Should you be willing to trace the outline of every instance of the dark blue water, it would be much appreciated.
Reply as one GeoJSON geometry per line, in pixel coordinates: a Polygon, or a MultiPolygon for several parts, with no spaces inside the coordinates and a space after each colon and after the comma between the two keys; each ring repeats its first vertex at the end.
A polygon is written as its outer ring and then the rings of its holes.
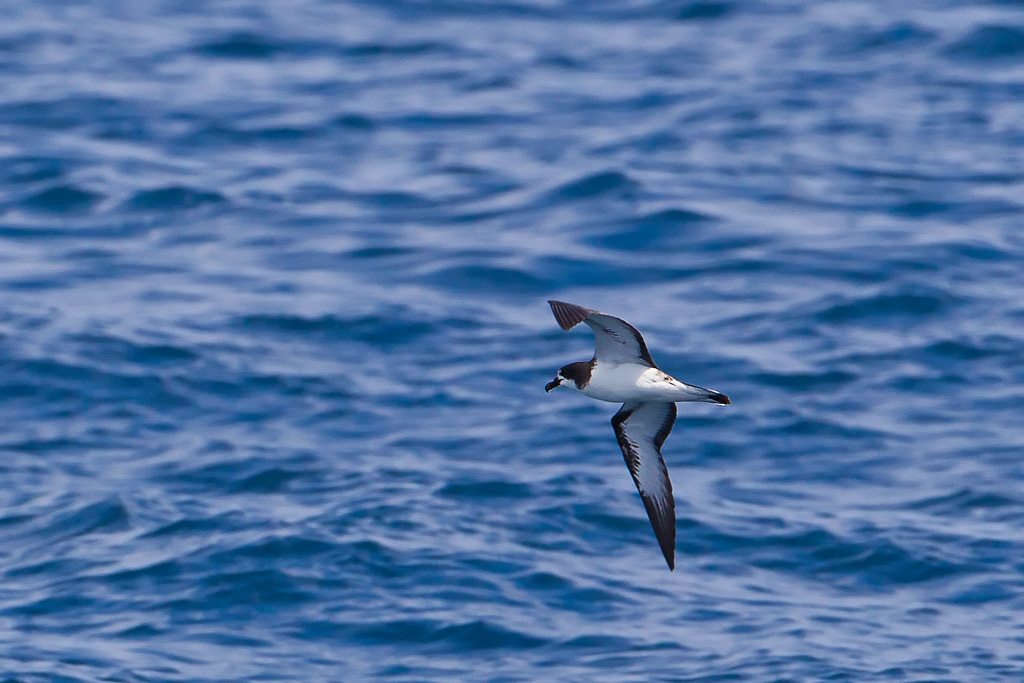
{"type": "Polygon", "coordinates": [[[11,0],[0,8],[0,667],[7,682],[147,681],[1024,681],[1024,6],[1018,2],[605,1],[137,2],[11,0]],[[552,297],[621,315],[642,329],[658,364],[681,379],[729,393],[734,406],[684,405],[665,450],[679,504],[677,571],[668,572],[608,424],[616,406],[542,388],[561,364],[590,357],[588,330],[559,331],[544,301],[552,297]]]}

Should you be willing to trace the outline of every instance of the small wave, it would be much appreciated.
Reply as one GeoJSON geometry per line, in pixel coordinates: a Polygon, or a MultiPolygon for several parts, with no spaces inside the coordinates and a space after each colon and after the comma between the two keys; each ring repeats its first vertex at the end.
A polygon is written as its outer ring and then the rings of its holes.
{"type": "Polygon", "coordinates": [[[674,12],[674,19],[684,21],[702,21],[722,19],[734,13],[737,8],[736,3],[708,0],[699,0],[695,2],[685,2],[674,12]]]}
{"type": "Polygon", "coordinates": [[[932,316],[951,308],[958,302],[955,297],[941,290],[930,288],[905,288],[907,289],[884,291],[854,300],[829,306],[816,313],[815,318],[823,323],[840,324],[884,318],[898,318],[932,316]]]}
{"type": "Polygon", "coordinates": [[[284,468],[274,467],[248,476],[230,487],[229,491],[233,493],[275,493],[287,490],[291,482],[306,476],[307,472],[289,470],[284,468]]]}
{"type": "Polygon", "coordinates": [[[206,560],[218,566],[256,566],[265,561],[278,560],[289,566],[294,565],[305,565],[317,558],[327,558],[338,553],[338,545],[324,540],[296,535],[266,538],[232,548],[215,550],[206,560]]]}
{"type": "Polygon", "coordinates": [[[460,499],[475,500],[485,503],[507,504],[507,499],[531,499],[533,492],[530,487],[524,484],[498,480],[494,481],[452,482],[446,485],[438,491],[438,495],[445,497],[460,499]]]}
{"type": "Polygon", "coordinates": [[[834,582],[851,586],[871,586],[882,589],[893,586],[928,582],[971,572],[971,565],[940,557],[929,551],[902,547],[888,538],[871,536],[844,538],[820,528],[750,536],[724,533],[713,527],[691,520],[680,520],[680,529],[686,528],[679,542],[680,551],[695,554],[710,552],[716,555],[727,554],[754,567],[801,576],[816,581],[834,582]]]}
{"type": "Polygon", "coordinates": [[[808,437],[813,436],[830,438],[834,440],[849,440],[878,439],[888,436],[886,432],[875,429],[842,424],[837,421],[821,418],[814,418],[807,416],[796,416],[781,423],[773,425],[766,433],[808,437]]]}
{"type": "Polygon", "coordinates": [[[203,605],[204,609],[233,610],[237,609],[247,613],[261,610],[291,607],[315,602],[316,596],[306,585],[304,580],[293,577],[284,570],[255,568],[250,570],[238,571],[221,570],[196,582],[194,594],[203,605]]]}
{"type": "Polygon", "coordinates": [[[594,586],[581,586],[568,578],[551,572],[541,571],[526,574],[517,578],[514,582],[517,587],[531,594],[548,605],[563,610],[585,614],[596,614],[613,610],[618,605],[627,604],[633,601],[620,593],[594,586]]]}
{"type": "Polygon", "coordinates": [[[479,265],[463,265],[444,268],[421,278],[424,281],[444,289],[462,291],[486,291],[505,294],[544,294],[553,290],[553,284],[547,279],[535,276],[521,269],[506,267],[479,265]]]}
{"type": "Polygon", "coordinates": [[[353,626],[348,637],[355,642],[365,643],[413,646],[428,646],[434,651],[460,652],[498,649],[514,651],[538,647],[548,644],[548,640],[481,620],[453,624],[431,619],[416,619],[412,620],[397,620],[378,624],[353,626]]]}
{"type": "MultiPolygon", "coordinates": [[[[298,453],[281,463],[250,453],[247,457],[230,443],[210,442],[197,449],[191,462],[167,464],[157,467],[151,475],[166,486],[182,494],[195,494],[206,495],[210,493],[244,495],[270,494],[297,491],[305,481],[316,481],[320,475],[319,470],[309,462],[309,456],[298,453]]],[[[189,534],[206,524],[202,519],[179,521],[170,526],[153,532],[163,534],[189,534]]],[[[242,408],[239,419],[251,418],[254,408],[242,408]]],[[[230,524],[232,520],[225,517],[224,522],[230,524]]]]}
{"type": "Polygon", "coordinates": [[[826,41],[825,48],[828,54],[840,57],[863,59],[867,55],[880,52],[888,52],[925,46],[937,39],[938,34],[918,24],[907,22],[898,22],[881,27],[859,26],[846,30],[824,31],[818,39],[826,41]]]}
{"type": "Polygon", "coordinates": [[[617,171],[608,171],[585,176],[567,183],[557,189],[555,196],[564,199],[586,199],[598,197],[606,197],[629,198],[633,197],[639,188],[639,185],[625,174],[617,171]]]}
{"type": "Polygon", "coordinates": [[[899,204],[889,209],[891,214],[911,218],[921,218],[949,212],[956,204],[948,202],[932,200],[915,200],[899,204]]]}
{"type": "Polygon", "coordinates": [[[236,516],[225,514],[202,518],[189,518],[181,519],[161,525],[143,534],[141,538],[166,536],[171,537],[193,537],[198,538],[219,532],[231,532],[237,530],[239,520],[236,516]]]}
{"type": "Polygon", "coordinates": [[[716,221],[712,216],[684,209],[669,209],[644,215],[627,222],[614,232],[604,232],[592,231],[582,242],[595,246],[627,251],[679,249],[692,244],[701,228],[716,221]]]}
{"type": "Polygon", "coordinates": [[[437,54],[454,53],[453,44],[433,41],[415,41],[413,42],[396,42],[392,43],[382,42],[369,42],[346,45],[342,50],[343,55],[357,57],[409,57],[435,53],[437,54]]]}
{"type": "Polygon", "coordinates": [[[86,190],[73,186],[66,185],[48,189],[31,196],[21,201],[22,206],[33,211],[55,213],[83,213],[88,211],[104,198],[102,194],[86,190]]]}
{"type": "Polygon", "coordinates": [[[1011,507],[1017,508],[1021,506],[1022,501],[992,492],[978,492],[969,488],[962,488],[952,493],[930,497],[910,502],[904,505],[907,509],[918,510],[926,510],[934,514],[951,515],[961,515],[978,509],[987,510],[1011,507]]]}
{"type": "Polygon", "coordinates": [[[1013,59],[1021,56],[1024,52],[1024,31],[1006,26],[990,25],[977,28],[965,37],[946,48],[945,55],[949,58],[956,60],[989,61],[1013,59]]]}
{"type": "Polygon", "coordinates": [[[161,560],[139,567],[134,567],[130,569],[119,569],[101,574],[95,572],[93,576],[102,576],[103,580],[122,585],[124,589],[138,589],[144,586],[150,587],[176,583],[182,577],[185,571],[183,564],[176,560],[161,560]]]}
{"type": "Polygon", "coordinates": [[[374,120],[367,116],[355,114],[344,114],[333,119],[332,123],[341,128],[356,131],[370,131],[376,128],[374,120]]]}
{"type": "Polygon", "coordinates": [[[110,97],[99,97],[79,95],[75,95],[51,100],[25,101],[0,106],[0,122],[35,128],[62,130],[93,125],[98,121],[102,121],[107,125],[133,124],[141,128],[146,118],[137,111],[132,101],[110,97]]]}
{"type": "Polygon", "coordinates": [[[43,157],[13,157],[5,162],[2,171],[4,180],[9,183],[29,183],[56,179],[66,174],[72,164],[66,159],[43,157]]]}
{"type": "Polygon", "coordinates": [[[957,222],[968,222],[991,216],[1008,215],[1018,215],[1021,207],[1010,202],[1001,200],[981,200],[965,199],[954,202],[938,200],[920,199],[908,201],[891,206],[888,210],[893,215],[906,218],[930,218],[940,216],[944,216],[957,222]]]}
{"type": "Polygon", "coordinates": [[[54,542],[63,541],[80,536],[96,533],[106,533],[124,531],[129,527],[130,513],[119,497],[113,497],[108,499],[84,504],[70,510],[55,511],[48,519],[42,520],[36,532],[54,542]]]}
{"type": "Polygon", "coordinates": [[[366,247],[354,250],[346,254],[350,257],[359,260],[372,260],[385,259],[394,257],[407,256],[416,253],[417,249],[397,246],[377,246],[375,247],[366,247]]]}
{"type": "Polygon", "coordinates": [[[258,34],[250,33],[239,33],[220,40],[203,44],[195,48],[195,52],[201,55],[209,57],[233,59],[265,59],[285,50],[285,46],[281,43],[258,34]]]}
{"type": "Polygon", "coordinates": [[[308,140],[317,140],[332,132],[329,126],[319,124],[307,126],[269,125],[256,125],[248,126],[240,124],[230,125],[215,120],[211,120],[189,132],[182,140],[183,144],[205,148],[229,146],[247,146],[264,144],[268,146],[279,147],[298,144],[308,140]]]}
{"type": "Polygon", "coordinates": [[[267,60],[278,56],[301,57],[324,56],[353,59],[417,57],[432,54],[453,54],[456,48],[448,43],[427,41],[389,42],[365,42],[343,43],[329,41],[276,39],[264,34],[251,32],[238,32],[219,39],[199,44],[192,49],[194,53],[209,58],[247,60],[267,60]]]}
{"type": "Polygon", "coordinates": [[[67,363],[49,360],[31,360],[22,362],[20,366],[12,375],[8,390],[27,396],[45,397],[52,408],[84,400],[93,407],[125,401],[130,405],[164,409],[189,405],[182,395],[169,389],[161,377],[150,371],[139,372],[135,369],[122,367],[115,362],[112,367],[98,367],[91,362],[67,363]]]}
{"type": "Polygon", "coordinates": [[[195,351],[180,344],[171,344],[149,343],[109,335],[95,334],[68,335],[67,341],[77,347],[82,358],[89,358],[105,364],[119,365],[123,363],[144,367],[155,367],[185,363],[198,360],[199,356],[195,351]]]}
{"type": "Polygon", "coordinates": [[[560,648],[564,651],[571,651],[575,650],[590,651],[600,654],[617,651],[634,651],[637,647],[637,643],[625,637],[604,635],[581,635],[565,641],[560,644],[560,648]]]}
{"type": "Polygon", "coordinates": [[[350,339],[373,344],[396,345],[416,340],[434,331],[434,325],[425,321],[412,319],[401,310],[382,315],[369,315],[350,318],[332,315],[309,317],[286,314],[274,315],[260,314],[246,316],[237,320],[238,327],[252,333],[270,333],[306,336],[312,335],[340,339],[350,339]]]}
{"type": "Polygon", "coordinates": [[[771,386],[798,391],[834,391],[857,380],[859,375],[849,372],[834,370],[833,371],[776,373],[766,372],[756,374],[750,379],[771,386]]]}
{"type": "Polygon", "coordinates": [[[996,339],[989,339],[979,342],[964,340],[947,340],[937,341],[924,348],[922,352],[938,361],[975,361],[987,358],[1008,355],[1018,355],[1022,350],[1008,338],[996,339]],[[1012,342],[1008,344],[1004,342],[1012,342]]]}
{"type": "Polygon", "coordinates": [[[214,204],[222,202],[226,199],[218,193],[201,191],[179,186],[173,186],[138,192],[127,202],[127,207],[135,210],[146,211],[172,211],[189,209],[208,204],[214,204]]]}

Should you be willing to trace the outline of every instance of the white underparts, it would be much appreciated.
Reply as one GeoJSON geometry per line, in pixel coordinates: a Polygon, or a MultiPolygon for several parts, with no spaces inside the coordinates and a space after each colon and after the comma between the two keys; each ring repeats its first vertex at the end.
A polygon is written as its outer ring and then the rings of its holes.
{"type": "Polygon", "coordinates": [[[617,403],[652,401],[673,402],[700,401],[707,398],[712,391],[686,384],[657,369],[634,363],[609,365],[598,362],[594,367],[588,384],[580,391],[586,396],[600,400],[617,403]]]}

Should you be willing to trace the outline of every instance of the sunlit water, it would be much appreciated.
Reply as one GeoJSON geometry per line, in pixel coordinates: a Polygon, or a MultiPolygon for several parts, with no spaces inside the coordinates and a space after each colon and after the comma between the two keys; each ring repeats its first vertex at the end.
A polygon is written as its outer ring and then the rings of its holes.
{"type": "Polygon", "coordinates": [[[972,681],[1024,681],[1024,232],[1024,12],[1019,2],[367,2],[12,2],[0,9],[0,664],[7,681],[972,681]],[[655,360],[676,377],[730,394],[734,406],[685,405],[665,449],[679,505],[677,571],[668,572],[607,420],[617,407],[542,388],[561,364],[590,357],[589,330],[559,331],[544,301],[551,297],[621,315],[643,330],[655,360]]]}

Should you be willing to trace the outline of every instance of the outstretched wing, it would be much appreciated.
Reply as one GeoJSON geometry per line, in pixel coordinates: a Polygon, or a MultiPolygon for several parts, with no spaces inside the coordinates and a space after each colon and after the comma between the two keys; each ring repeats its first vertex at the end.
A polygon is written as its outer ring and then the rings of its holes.
{"type": "Polygon", "coordinates": [[[670,570],[674,570],[674,560],[676,529],[675,507],[671,483],[660,449],[673,427],[677,413],[675,403],[646,402],[642,403],[626,403],[613,417],[611,421],[627,465],[643,501],[656,536],[670,570]]]}
{"type": "Polygon", "coordinates": [[[564,302],[548,301],[554,315],[562,330],[567,330],[582,322],[591,327],[595,334],[595,357],[601,363],[638,363],[656,367],[640,332],[628,323],[616,317],[564,302]]]}

